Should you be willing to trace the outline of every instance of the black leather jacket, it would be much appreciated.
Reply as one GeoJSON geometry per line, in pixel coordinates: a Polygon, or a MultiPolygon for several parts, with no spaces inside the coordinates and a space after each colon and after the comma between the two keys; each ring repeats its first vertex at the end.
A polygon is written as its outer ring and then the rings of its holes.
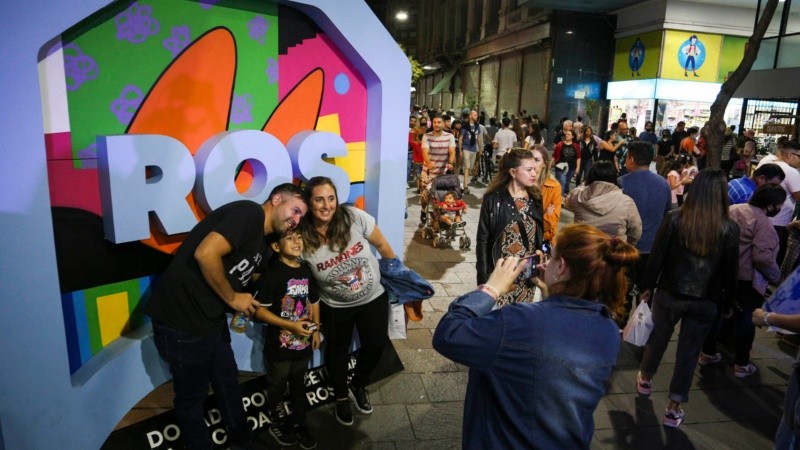
{"type": "Polygon", "coordinates": [[[726,220],[723,226],[723,237],[718,246],[709,256],[703,257],[696,255],[679,244],[677,235],[680,210],[672,210],[664,219],[658,231],[653,248],[648,260],[641,288],[645,290],[651,290],[655,287],[665,290],[676,297],[689,300],[707,300],[716,301],[724,310],[734,305],[734,291],[737,281],[739,258],[739,227],[733,220],[726,220]]]}
{"type": "MultiPolygon", "coordinates": [[[[492,249],[500,234],[506,226],[518,213],[511,195],[506,188],[484,195],[480,212],[478,229],[476,238],[477,274],[477,284],[484,284],[494,268],[494,259],[492,253],[492,249]]],[[[537,200],[528,198],[528,209],[531,213],[536,223],[536,239],[531,250],[541,249],[543,224],[543,209],[541,199],[537,200]]]]}

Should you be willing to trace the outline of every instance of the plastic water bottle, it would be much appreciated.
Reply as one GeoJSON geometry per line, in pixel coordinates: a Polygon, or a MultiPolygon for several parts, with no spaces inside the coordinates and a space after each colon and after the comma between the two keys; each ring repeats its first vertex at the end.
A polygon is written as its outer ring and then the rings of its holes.
{"type": "Polygon", "coordinates": [[[243,333],[246,329],[247,325],[249,321],[249,317],[245,313],[241,312],[236,312],[233,317],[230,323],[230,329],[235,332],[239,333],[243,333]]]}

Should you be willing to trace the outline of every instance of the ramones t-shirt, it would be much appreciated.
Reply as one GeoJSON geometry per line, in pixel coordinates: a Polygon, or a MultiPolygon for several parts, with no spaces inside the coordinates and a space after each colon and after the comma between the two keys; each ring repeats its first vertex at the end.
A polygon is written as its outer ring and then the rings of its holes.
{"type": "Polygon", "coordinates": [[[230,203],[215,210],[194,227],[181,245],[154,291],[145,308],[145,312],[155,321],[176,329],[196,335],[203,335],[218,331],[227,321],[226,312],[231,310],[206,282],[194,253],[204,238],[212,232],[219,233],[232,246],[232,251],[222,258],[225,274],[235,292],[249,291],[251,277],[254,271],[270,253],[263,240],[265,216],[262,206],[252,201],[245,200],[230,203]]]}
{"type": "MultiPolygon", "coordinates": [[[[259,288],[258,299],[275,315],[287,321],[295,322],[311,318],[311,305],[317,303],[319,299],[315,281],[307,264],[303,263],[298,267],[292,267],[277,258],[271,261],[258,282],[259,288]]],[[[299,360],[311,356],[312,351],[310,337],[297,335],[278,326],[268,325],[264,350],[268,360],[284,361],[291,360],[299,360]]]]}
{"type": "Polygon", "coordinates": [[[317,281],[321,299],[326,305],[336,308],[360,306],[368,303],[384,293],[384,289],[380,283],[380,273],[377,259],[372,253],[367,237],[371,235],[375,227],[375,219],[365,212],[351,206],[345,206],[352,219],[349,243],[340,251],[332,251],[328,245],[321,246],[311,254],[304,255],[317,281]]]}

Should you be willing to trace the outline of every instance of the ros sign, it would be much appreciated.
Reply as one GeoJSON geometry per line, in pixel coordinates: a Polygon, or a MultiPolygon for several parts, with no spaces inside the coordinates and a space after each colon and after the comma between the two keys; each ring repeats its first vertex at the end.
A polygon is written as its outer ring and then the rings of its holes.
{"type": "Polygon", "coordinates": [[[188,194],[193,193],[201,207],[208,212],[233,201],[247,199],[260,203],[264,203],[273,187],[297,177],[305,180],[311,176],[327,176],[333,180],[340,198],[348,199],[351,181],[344,169],[326,162],[321,158],[347,155],[346,144],[340,136],[330,132],[306,131],[298,133],[289,140],[286,147],[275,137],[265,132],[253,130],[221,132],[204,142],[193,157],[187,147],[175,138],[161,135],[132,135],[100,136],[97,140],[97,148],[101,203],[105,237],[116,244],[150,238],[149,213],[153,211],[162,232],[171,235],[190,231],[198,221],[186,200],[188,194]],[[249,162],[253,172],[252,183],[242,194],[236,189],[235,174],[244,161],[249,162]]]}

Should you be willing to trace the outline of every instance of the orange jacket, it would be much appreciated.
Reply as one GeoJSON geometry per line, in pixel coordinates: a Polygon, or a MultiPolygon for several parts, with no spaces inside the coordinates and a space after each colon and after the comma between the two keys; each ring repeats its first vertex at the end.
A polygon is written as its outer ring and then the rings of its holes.
{"type": "Polygon", "coordinates": [[[548,177],[541,187],[542,194],[543,220],[543,239],[548,240],[553,244],[555,243],[555,238],[560,218],[562,202],[562,191],[561,186],[553,177],[548,177]],[[554,211],[551,213],[546,212],[551,204],[554,206],[554,211]]]}

